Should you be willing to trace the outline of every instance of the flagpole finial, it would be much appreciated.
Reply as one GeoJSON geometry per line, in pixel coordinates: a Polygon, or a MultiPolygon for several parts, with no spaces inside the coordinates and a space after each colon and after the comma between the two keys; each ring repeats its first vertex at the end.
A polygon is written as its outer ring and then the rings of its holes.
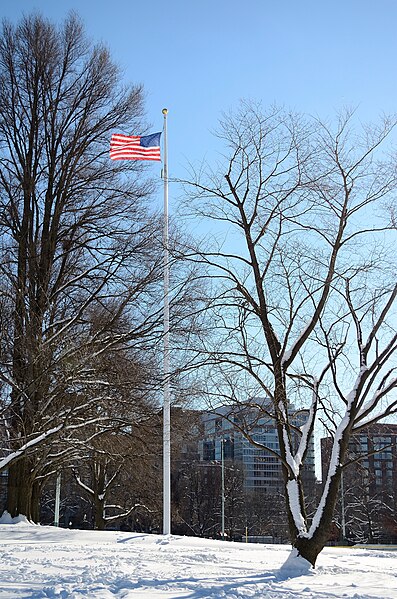
{"type": "Polygon", "coordinates": [[[163,108],[162,111],[162,112],[165,116],[166,114],[167,116],[168,110],[167,108],[163,108]]]}

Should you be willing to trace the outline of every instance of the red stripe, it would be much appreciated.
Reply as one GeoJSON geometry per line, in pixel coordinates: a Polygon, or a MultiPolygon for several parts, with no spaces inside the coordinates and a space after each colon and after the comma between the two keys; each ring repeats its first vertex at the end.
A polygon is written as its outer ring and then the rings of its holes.
{"type": "Polygon", "coordinates": [[[140,136],[128,136],[120,134],[112,134],[111,140],[111,144],[113,141],[118,142],[128,143],[131,142],[139,142],[140,138],[140,136]]]}
{"type": "Polygon", "coordinates": [[[136,157],[138,156],[125,155],[121,155],[119,156],[111,156],[112,161],[113,160],[146,160],[157,161],[161,161],[161,157],[146,156],[142,156],[136,157]]]}
{"type": "Polygon", "coordinates": [[[159,161],[161,160],[160,153],[160,147],[158,146],[145,148],[140,146],[140,136],[128,136],[120,134],[113,134],[111,138],[110,149],[110,158],[113,160],[154,160],[159,161]]]}
{"type": "Polygon", "coordinates": [[[111,149],[110,154],[111,158],[120,156],[124,155],[130,157],[147,157],[151,156],[160,158],[160,148],[154,148],[146,149],[138,148],[140,149],[128,148],[120,148],[116,149],[111,149]]]}

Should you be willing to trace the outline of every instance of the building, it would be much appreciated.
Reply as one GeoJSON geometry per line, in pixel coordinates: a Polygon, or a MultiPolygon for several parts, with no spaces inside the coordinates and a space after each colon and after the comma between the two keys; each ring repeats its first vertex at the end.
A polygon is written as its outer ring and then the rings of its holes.
{"type": "MultiPolygon", "coordinates": [[[[397,424],[375,424],[360,431],[350,439],[347,458],[350,463],[343,471],[339,505],[336,515],[336,522],[340,529],[340,536],[355,542],[397,542],[397,424]]],[[[326,477],[332,445],[332,439],[328,437],[321,439],[322,467],[322,477],[324,482],[326,477]]]]}
{"type": "MultiPolygon", "coordinates": [[[[348,459],[352,461],[357,461],[357,465],[360,471],[366,476],[368,484],[368,488],[373,493],[382,489],[397,490],[397,425],[393,424],[375,424],[362,430],[350,439],[348,453],[348,459]]],[[[322,479],[325,480],[329,462],[329,457],[332,447],[332,439],[329,437],[321,439],[322,467],[322,479]]]]}
{"type": "MultiPolygon", "coordinates": [[[[280,459],[269,451],[255,447],[235,425],[242,425],[244,419],[244,428],[249,428],[252,439],[277,453],[279,452],[279,444],[275,421],[268,416],[260,414],[248,404],[236,410],[228,406],[221,407],[214,412],[205,412],[202,416],[204,431],[204,437],[199,443],[200,461],[222,461],[222,444],[224,460],[231,460],[242,466],[244,478],[244,490],[249,491],[262,491],[270,493],[277,493],[283,489],[283,480],[280,459]]],[[[312,438],[304,467],[304,477],[314,485],[315,480],[314,457],[314,443],[312,438]]],[[[298,427],[303,425],[307,417],[307,411],[296,411],[293,405],[290,405],[289,412],[292,423],[298,427]]]]}

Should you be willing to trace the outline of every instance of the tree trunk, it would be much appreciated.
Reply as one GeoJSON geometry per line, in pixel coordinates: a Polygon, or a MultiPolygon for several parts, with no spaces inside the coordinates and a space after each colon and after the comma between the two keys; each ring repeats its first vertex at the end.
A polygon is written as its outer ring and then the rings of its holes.
{"type": "MultiPolygon", "coordinates": [[[[319,522],[311,537],[307,538],[302,536],[297,536],[292,545],[297,549],[300,556],[304,557],[314,568],[317,557],[324,547],[329,539],[332,526],[333,518],[335,507],[338,497],[341,474],[341,469],[337,468],[335,474],[331,476],[327,494],[319,522]]],[[[341,452],[344,455],[346,443],[341,441],[342,445],[341,452]]]]}
{"type": "Polygon", "coordinates": [[[7,494],[6,509],[12,517],[23,515],[35,522],[39,522],[39,494],[38,487],[34,492],[33,485],[30,474],[31,470],[31,465],[28,458],[22,458],[10,466],[8,472],[7,494]]]}
{"type": "Polygon", "coordinates": [[[317,537],[309,538],[298,537],[295,542],[294,546],[297,550],[299,555],[308,561],[314,568],[316,563],[316,559],[324,547],[328,537],[326,534],[326,540],[317,537]]]}
{"type": "Polygon", "coordinates": [[[40,523],[40,503],[41,491],[42,485],[35,481],[31,484],[30,508],[30,514],[29,519],[36,523],[40,523]]]}
{"type": "Polygon", "coordinates": [[[97,530],[103,530],[105,529],[104,506],[104,500],[99,499],[98,496],[95,496],[94,505],[94,528],[97,530]]]}

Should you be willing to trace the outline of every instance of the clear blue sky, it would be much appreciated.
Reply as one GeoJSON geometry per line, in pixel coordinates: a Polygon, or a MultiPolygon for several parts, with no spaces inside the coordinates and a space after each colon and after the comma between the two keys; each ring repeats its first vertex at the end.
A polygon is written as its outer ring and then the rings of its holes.
{"type": "Polygon", "coordinates": [[[125,70],[125,80],[144,84],[147,95],[147,114],[154,131],[162,129],[162,107],[168,107],[169,151],[170,176],[183,177],[187,161],[195,162],[212,152],[217,143],[211,134],[222,111],[237,105],[239,98],[261,100],[265,105],[275,102],[300,111],[330,117],[342,106],[358,106],[361,118],[373,120],[382,112],[396,111],[397,85],[396,69],[397,47],[397,0],[299,0],[171,0],[167,2],[150,0],[0,0],[0,15],[14,21],[36,9],[53,21],[61,21],[69,10],[74,9],[83,19],[89,36],[95,41],[104,41],[109,47],[113,57],[125,70]]]}

